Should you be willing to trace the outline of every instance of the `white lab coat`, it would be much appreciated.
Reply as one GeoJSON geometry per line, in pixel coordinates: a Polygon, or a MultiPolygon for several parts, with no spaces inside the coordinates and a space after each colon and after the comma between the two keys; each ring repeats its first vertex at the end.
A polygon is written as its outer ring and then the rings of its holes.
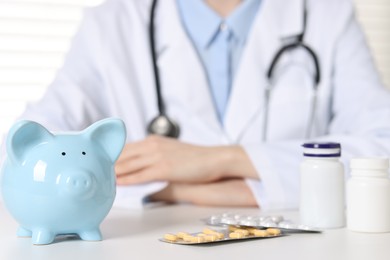
{"type": "MultiPolygon", "coordinates": [[[[202,145],[221,145],[238,144],[242,145],[259,173],[261,181],[246,180],[262,209],[291,208],[297,207],[299,199],[299,167],[302,151],[301,147],[308,121],[313,84],[313,63],[305,51],[295,50],[285,55],[277,67],[277,75],[269,109],[268,137],[266,142],[262,141],[264,109],[264,89],[268,83],[265,75],[272,58],[280,47],[303,30],[303,0],[263,0],[247,40],[240,64],[235,76],[223,126],[218,121],[204,69],[194,47],[183,29],[174,0],[160,0],[156,16],[157,53],[162,85],[162,92],[169,116],[181,125],[180,141],[202,145]]],[[[86,10],[86,16],[76,37],[63,67],[41,101],[30,105],[22,117],[36,120],[52,130],[79,130],[100,119],[113,116],[123,119],[127,127],[129,142],[145,138],[147,124],[158,114],[155,88],[147,30],[149,21],[150,0],[109,0],[104,5],[86,10]]],[[[390,97],[382,86],[362,33],[355,19],[352,3],[347,0],[310,0],[308,6],[308,18],[305,42],[313,48],[319,56],[322,78],[318,93],[317,114],[312,137],[316,140],[341,142],[345,161],[352,156],[390,154],[390,97]]],[[[134,207],[142,205],[142,197],[164,187],[164,182],[118,189],[116,205],[134,207]]]]}

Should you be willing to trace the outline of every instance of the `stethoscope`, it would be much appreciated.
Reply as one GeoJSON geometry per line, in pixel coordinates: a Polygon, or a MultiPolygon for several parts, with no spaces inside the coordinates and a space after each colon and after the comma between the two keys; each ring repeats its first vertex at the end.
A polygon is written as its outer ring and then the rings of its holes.
{"type": "MultiPolygon", "coordinates": [[[[312,48],[311,48],[303,42],[306,30],[307,18],[307,13],[306,2],[305,0],[303,18],[303,29],[302,33],[296,36],[294,42],[288,44],[280,48],[272,60],[266,75],[269,83],[265,90],[265,100],[263,128],[263,134],[262,138],[265,142],[267,138],[269,106],[271,95],[274,85],[274,74],[276,66],[283,54],[291,50],[300,48],[306,51],[313,61],[315,68],[313,89],[313,93],[310,107],[311,109],[305,135],[306,138],[309,138],[311,134],[315,119],[317,98],[317,92],[320,81],[320,69],[318,57],[312,48]]],[[[154,75],[158,110],[158,114],[149,124],[146,131],[150,134],[155,134],[174,138],[178,138],[180,134],[180,126],[167,115],[163,98],[161,92],[161,86],[156,54],[155,25],[154,23],[156,7],[158,0],[153,0],[150,13],[149,34],[150,47],[152,56],[153,69],[154,75]]]]}

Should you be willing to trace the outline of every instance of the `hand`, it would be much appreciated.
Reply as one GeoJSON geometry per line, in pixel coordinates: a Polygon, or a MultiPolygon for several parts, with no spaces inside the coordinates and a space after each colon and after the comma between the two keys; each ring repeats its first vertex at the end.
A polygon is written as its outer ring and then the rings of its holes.
{"type": "Polygon", "coordinates": [[[256,201],[252,193],[243,179],[228,179],[226,180],[221,180],[216,182],[205,184],[184,184],[170,183],[165,189],[150,196],[151,201],[162,201],[170,203],[186,202],[189,203],[202,206],[219,206],[234,207],[238,206],[253,207],[258,206],[256,201]]]}
{"type": "Polygon", "coordinates": [[[135,143],[126,144],[126,145],[120,157],[117,162],[116,166],[117,184],[133,184],[157,181],[193,182],[194,183],[215,181],[219,178],[210,168],[208,161],[209,156],[206,148],[183,143],[171,138],[167,138],[155,135],[147,137],[145,140],[135,143]]]}
{"type": "Polygon", "coordinates": [[[228,177],[240,177],[259,178],[248,157],[241,147],[237,146],[215,147],[209,147],[186,144],[174,139],[157,136],[149,136],[144,140],[139,142],[126,144],[122,153],[116,164],[115,170],[117,177],[117,184],[122,185],[136,184],[157,181],[164,181],[182,183],[204,183],[213,182],[228,177]]]}

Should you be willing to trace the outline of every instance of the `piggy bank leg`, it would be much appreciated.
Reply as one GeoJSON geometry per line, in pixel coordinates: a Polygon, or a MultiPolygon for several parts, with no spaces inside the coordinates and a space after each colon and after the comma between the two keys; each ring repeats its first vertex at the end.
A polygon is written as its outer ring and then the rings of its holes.
{"type": "Polygon", "coordinates": [[[42,245],[49,244],[53,242],[55,238],[55,234],[46,229],[34,229],[32,233],[32,243],[36,245],[42,245]]]}
{"type": "Polygon", "coordinates": [[[17,231],[17,236],[20,237],[30,237],[32,236],[32,232],[31,231],[20,226],[17,231]]]}
{"type": "Polygon", "coordinates": [[[99,228],[95,228],[97,229],[87,230],[85,230],[78,233],[78,234],[82,240],[93,241],[98,241],[102,240],[102,236],[100,231],[99,228]]]}

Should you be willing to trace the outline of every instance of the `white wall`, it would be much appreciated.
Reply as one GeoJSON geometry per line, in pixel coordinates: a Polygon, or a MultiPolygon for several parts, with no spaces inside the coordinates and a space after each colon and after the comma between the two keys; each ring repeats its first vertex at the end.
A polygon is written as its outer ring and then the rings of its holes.
{"type": "MultiPolygon", "coordinates": [[[[46,86],[51,82],[57,69],[63,63],[63,56],[69,46],[69,41],[76,30],[79,22],[82,17],[82,7],[97,4],[104,0],[0,0],[0,136],[7,130],[18,115],[24,110],[26,103],[39,99],[45,90],[46,86]]],[[[390,84],[390,0],[355,0],[357,4],[358,15],[368,36],[384,80],[389,87],[390,84]]]]}

